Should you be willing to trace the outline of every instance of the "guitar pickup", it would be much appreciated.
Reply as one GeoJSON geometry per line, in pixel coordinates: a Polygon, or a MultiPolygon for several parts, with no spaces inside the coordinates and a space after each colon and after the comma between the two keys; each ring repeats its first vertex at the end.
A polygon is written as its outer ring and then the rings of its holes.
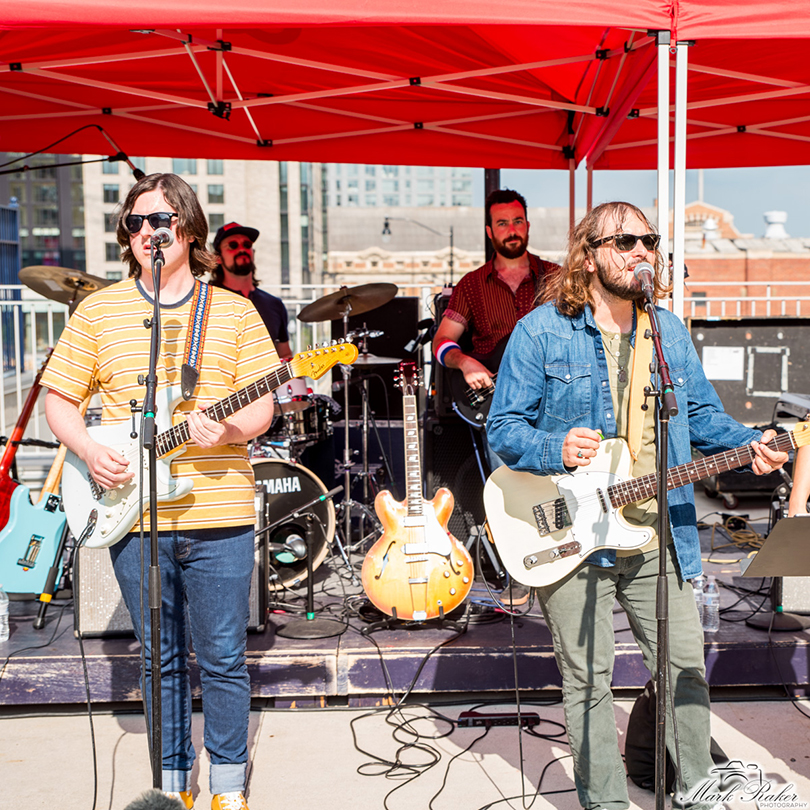
{"type": "Polygon", "coordinates": [[[581,552],[581,544],[575,541],[571,541],[548,549],[525,556],[523,560],[524,567],[528,570],[564,558],[572,556],[581,552]]]}
{"type": "Polygon", "coordinates": [[[563,497],[554,500],[533,506],[532,508],[535,520],[540,536],[544,536],[571,526],[572,522],[569,514],[567,505],[563,497]]]}

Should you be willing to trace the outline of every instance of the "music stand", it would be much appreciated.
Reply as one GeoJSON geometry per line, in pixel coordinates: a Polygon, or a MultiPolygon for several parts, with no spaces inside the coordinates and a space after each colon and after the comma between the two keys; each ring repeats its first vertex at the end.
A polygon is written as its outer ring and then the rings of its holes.
{"type": "MultiPolygon", "coordinates": [[[[760,577],[810,576],[810,544],[807,539],[810,532],[810,516],[797,516],[779,519],[756,555],[752,558],[741,561],[742,575],[747,578],[760,577]]],[[[773,615],[753,616],[746,620],[747,625],[760,629],[771,629],[775,631],[801,631],[810,627],[810,616],[806,616],[774,610],[773,615]]]]}

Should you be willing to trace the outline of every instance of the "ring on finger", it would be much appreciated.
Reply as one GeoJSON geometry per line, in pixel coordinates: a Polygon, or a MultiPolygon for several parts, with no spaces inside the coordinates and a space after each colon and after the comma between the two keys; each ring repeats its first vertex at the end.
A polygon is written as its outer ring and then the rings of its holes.
{"type": "Polygon", "coordinates": [[[579,450],[577,453],[577,458],[583,458],[583,454],[582,450],[579,450]]]}

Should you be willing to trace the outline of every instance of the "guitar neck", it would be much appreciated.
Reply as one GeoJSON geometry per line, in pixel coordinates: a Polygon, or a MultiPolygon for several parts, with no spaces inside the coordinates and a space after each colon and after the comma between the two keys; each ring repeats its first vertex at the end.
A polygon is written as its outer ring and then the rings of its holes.
{"type": "MultiPolygon", "coordinates": [[[[667,491],[715,475],[745,466],[754,460],[755,454],[750,444],[670,468],[667,473],[667,491]]],[[[616,508],[657,495],[658,475],[654,473],[608,486],[608,496],[612,505],[616,508]]],[[[766,445],[774,451],[787,452],[796,447],[792,431],[775,437],[766,445]]]]}
{"type": "Polygon", "coordinates": [[[40,382],[48,361],[47,358],[36,375],[21,410],[14,428],[8,440],[0,462],[0,478],[7,478],[15,458],[20,442],[24,436],[25,430],[32,414],[41,388],[40,382]]]}
{"type": "Polygon", "coordinates": [[[423,494],[419,437],[419,425],[416,401],[416,395],[404,395],[403,404],[405,463],[408,516],[418,517],[423,515],[423,494]]]}
{"type": "MultiPolygon", "coordinates": [[[[294,376],[291,363],[283,363],[272,372],[244,388],[215,403],[204,410],[205,415],[214,421],[219,422],[232,415],[241,409],[293,379],[294,376]]],[[[156,438],[156,446],[159,457],[165,455],[188,441],[190,437],[187,420],[180,423],[160,433],[156,438]]]]}

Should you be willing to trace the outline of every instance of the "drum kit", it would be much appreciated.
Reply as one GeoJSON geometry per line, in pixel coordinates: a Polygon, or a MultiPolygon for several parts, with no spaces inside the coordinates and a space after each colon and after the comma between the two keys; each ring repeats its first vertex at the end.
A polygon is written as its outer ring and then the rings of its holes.
{"type": "MultiPolygon", "coordinates": [[[[330,492],[322,480],[301,463],[301,456],[307,448],[319,449],[333,435],[332,418],[342,407],[328,396],[313,393],[306,379],[297,378],[275,393],[277,416],[269,431],[251,444],[250,455],[257,484],[263,484],[267,493],[264,516],[267,524],[280,523],[269,539],[274,543],[285,543],[288,537],[303,535],[303,528],[294,520],[284,520],[304,504],[330,492]]],[[[342,523],[344,543],[351,543],[353,510],[360,511],[361,542],[364,518],[378,526],[377,518],[369,507],[369,477],[368,440],[371,420],[368,402],[368,378],[362,378],[362,461],[363,503],[351,500],[352,470],[350,435],[348,428],[349,394],[353,366],[342,365],[343,381],[343,411],[345,422],[342,468],[344,479],[342,500],[336,505],[328,497],[311,509],[322,529],[312,551],[312,568],[319,566],[326,557],[328,546],[334,539],[344,560],[351,570],[347,554],[337,535],[338,519],[342,523]]],[[[360,355],[353,365],[361,367],[398,364],[401,358],[376,356],[368,351],[368,341],[384,333],[365,328],[349,332],[348,317],[366,313],[383,305],[395,297],[398,287],[389,283],[370,283],[349,288],[345,286],[305,306],[297,317],[304,322],[342,321],[345,340],[360,340],[360,355]]],[[[70,315],[85,297],[115,282],[81,271],[55,266],[28,266],[19,272],[20,281],[34,291],[51,300],[67,305],[70,315]]],[[[296,585],[307,577],[307,561],[280,555],[271,567],[270,586],[273,590],[296,585]]]]}

